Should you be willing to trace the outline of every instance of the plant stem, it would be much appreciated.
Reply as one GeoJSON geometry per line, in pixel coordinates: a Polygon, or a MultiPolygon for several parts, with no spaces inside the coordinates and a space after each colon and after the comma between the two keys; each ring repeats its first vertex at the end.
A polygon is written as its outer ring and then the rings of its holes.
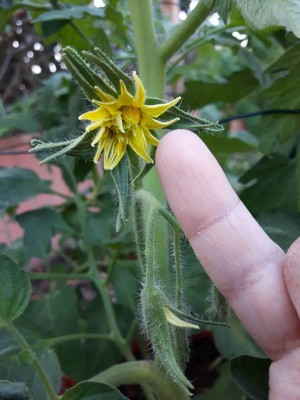
{"type": "Polygon", "coordinates": [[[112,281],[116,267],[118,259],[119,254],[118,251],[115,251],[111,259],[110,263],[108,267],[107,276],[105,282],[105,286],[107,286],[112,281]]]}
{"type": "Polygon", "coordinates": [[[173,245],[174,247],[173,251],[174,257],[175,270],[176,282],[176,306],[180,308],[182,305],[182,276],[181,272],[180,255],[180,231],[176,230],[174,230],[174,241],[173,245]]]}
{"type": "Polygon", "coordinates": [[[148,211],[148,217],[146,227],[146,244],[145,248],[146,266],[146,275],[145,286],[149,287],[154,288],[155,284],[155,243],[156,235],[155,233],[156,229],[157,211],[156,206],[152,205],[148,211]]]}
{"type": "Polygon", "coordinates": [[[7,322],[6,328],[9,332],[15,339],[18,343],[21,349],[26,352],[33,357],[33,364],[36,369],[39,376],[44,385],[47,392],[51,400],[57,400],[58,398],[56,393],[51,383],[48,378],[46,373],[42,365],[36,356],[36,355],[26,340],[23,336],[13,324],[12,322],[7,322]]]}
{"type": "Polygon", "coordinates": [[[146,88],[148,95],[153,96],[160,97],[163,95],[164,83],[164,65],[161,63],[158,52],[158,45],[154,25],[152,10],[152,0],[129,0],[129,6],[135,37],[136,50],[139,68],[139,74],[146,88]]]}
{"type": "Polygon", "coordinates": [[[159,399],[167,400],[180,399],[176,394],[180,394],[176,391],[174,394],[172,386],[166,384],[166,377],[158,371],[156,365],[151,361],[134,361],[115,365],[90,379],[90,381],[97,382],[103,382],[115,386],[135,384],[147,383],[154,387],[159,399]]]}
{"type": "MultiPolygon", "coordinates": [[[[152,0],[129,0],[130,13],[135,35],[136,50],[139,68],[139,74],[144,85],[148,96],[154,96],[162,98],[164,91],[165,66],[160,57],[158,51],[159,50],[155,31],[152,10],[152,0]]],[[[168,233],[166,224],[157,224],[157,240],[158,244],[156,253],[159,260],[159,265],[158,276],[167,288],[170,282],[169,275],[168,238],[168,233]]],[[[143,181],[143,187],[153,193],[162,205],[166,203],[165,197],[156,169],[152,168],[150,172],[145,177],[143,181]]]]}
{"type": "Polygon", "coordinates": [[[134,357],[129,348],[119,329],[116,319],[111,300],[107,287],[105,285],[105,281],[102,280],[99,274],[95,260],[93,250],[91,245],[85,242],[85,249],[87,253],[92,282],[93,281],[102,299],[102,300],[106,315],[107,316],[113,340],[117,346],[121,353],[127,360],[132,361],[134,357]]]}
{"type": "Polygon", "coordinates": [[[84,340],[98,340],[96,339],[112,340],[112,336],[108,334],[88,333],[76,333],[78,334],[73,334],[50,338],[41,339],[40,342],[44,345],[52,347],[65,342],[67,341],[84,340]]]}
{"type": "Polygon", "coordinates": [[[212,1],[211,7],[207,7],[205,0],[200,0],[194,10],[190,12],[188,16],[185,21],[178,25],[176,29],[168,39],[160,46],[159,51],[159,56],[162,63],[166,63],[177,51],[189,38],[209,15],[213,9],[216,1],[212,1]]]}

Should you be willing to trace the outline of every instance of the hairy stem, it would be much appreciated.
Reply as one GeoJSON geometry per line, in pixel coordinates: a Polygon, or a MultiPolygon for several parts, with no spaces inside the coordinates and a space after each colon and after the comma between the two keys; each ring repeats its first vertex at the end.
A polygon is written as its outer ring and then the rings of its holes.
{"type": "Polygon", "coordinates": [[[97,375],[90,379],[90,381],[97,382],[103,382],[114,386],[146,383],[151,385],[154,389],[159,399],[164,400],[172,400],[174,399],[179,400],[186,399],[186,397],[181,397],[176,388],[171,385],[167,385],[165,375],[158,371],[157,366],[153,361],[134,361],[121,364],[118,364],[97,375]]]}
{"type": "Polygon", "coordinates": [[[139,74],[146,88],[148,95],[152,96],[161,97],[163,93],[164,85],[164,67],[160,60],[158,52],[158,45],[154,25],[152,10],[152,0],[129,0],[129,6],[135,37],[135,43],[139,69],[139,74]]]}

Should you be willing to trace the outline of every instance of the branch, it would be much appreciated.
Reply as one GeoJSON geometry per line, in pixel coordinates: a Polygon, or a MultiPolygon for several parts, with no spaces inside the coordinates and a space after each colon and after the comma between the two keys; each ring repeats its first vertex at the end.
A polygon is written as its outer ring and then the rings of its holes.
{"type": "Polygon", "coordinates": [[[186,20],[176,27],[171,36],[160,46],[159,51],[160,58],[163,63],[166,63],[189,38],[196,30],[205,20],[214,8],[214,0],[209,8],[207,6],[205,0],[200,0],[199,2],[193,11],[191,11],[186,20]]]}

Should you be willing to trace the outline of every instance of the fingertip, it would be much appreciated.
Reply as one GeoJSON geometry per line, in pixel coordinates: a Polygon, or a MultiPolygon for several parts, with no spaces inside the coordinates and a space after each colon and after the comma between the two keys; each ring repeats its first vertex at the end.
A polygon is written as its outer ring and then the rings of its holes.
{"type": "Polygon", "coordinates": [[[185,148],[191,149],[191,144],[196,143],[202,143],[201,139],[197,135],[191,131],[184,129],[176,129],[163,136],[163,138],[161,139],[156,152],[156,162],[158,165],[158,169],[162,160],[168,159],[173,160],[174,156],[178,157],[183,152],[181,151],[185,148]]]}

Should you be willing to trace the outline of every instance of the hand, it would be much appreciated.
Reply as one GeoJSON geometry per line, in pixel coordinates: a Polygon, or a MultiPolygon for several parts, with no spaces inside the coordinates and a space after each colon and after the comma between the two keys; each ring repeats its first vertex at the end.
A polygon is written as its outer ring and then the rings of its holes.
{"type": "Polygon", "coordinates": [[[296,400],[300,398],[300,238],[293,244],[286,255],[267,235],[257,223],[232,189],[217,161],[199,138],[194,134],[185,130],[175,130],[164,137],[159,144],[156,156],[156,163],[161,181],[171,208],[189,241],[197,257],[218,289],[226,298],[245,327],[265,352],[273,361],[270,368],[270,400],[296,400]]]}

